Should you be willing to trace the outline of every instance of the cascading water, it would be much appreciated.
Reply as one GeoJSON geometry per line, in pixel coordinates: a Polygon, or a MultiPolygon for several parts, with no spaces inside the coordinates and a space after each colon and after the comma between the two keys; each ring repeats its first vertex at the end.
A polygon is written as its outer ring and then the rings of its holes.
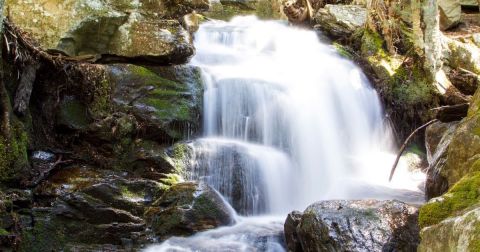
{"type": "Polygon", "coordinates": [[[421,200],[422,196],[417,187],[423,176],[414,177],[405,167],[400,167],[392,183],[387,181],[389,171],[394,158],[392,136],[382,113],[382,108],[376,93],[360,70],[352,63],[340,57],[331,46],[321,43],[314,32],[289,27],[283,23],[271,21],[260,21],[253,17],[238,17],[229,22],[212,21],[202,25],[195,38],[197,54],[191,62],[202,69],[206,88],[204,96],[204,121],[205,137],[194,141],[191,145],[194,151],[189,169],[190,174],[188,179],[203,180],[218,190],[241,216],[272,215],[283,216],[275,221],[265,217],[241,218],[236,226],[201,233],[189,238],[173,238],[161,245],[149,248],[153,251],[220,251],[228,245],[234,251],[256,249],[263,251],[283,251],[278,241],[272,240],[260,243],[254,238],[269,230],[281,233],[283,219],[287,213],[293,210],[302,210],[311,203],[327,199],[376,198],[399,198],[409,201],[421,200]],[[214,240],[219,247],[204,247],[214,240]]]}

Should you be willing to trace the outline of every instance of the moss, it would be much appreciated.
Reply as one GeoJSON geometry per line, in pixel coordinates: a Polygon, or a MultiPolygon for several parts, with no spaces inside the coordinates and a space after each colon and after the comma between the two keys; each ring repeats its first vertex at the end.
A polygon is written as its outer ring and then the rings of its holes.
{"type": "Polygon", "coordinates": [[[88,113],[87,107],[82,103],[74,98],[66,99],[62,102],[58,117],[58,122],[61,124],[66,125],[72,128],[77,129],[83,129],[87,127],[90,122],[90,119],[88,113]]]}
{"type": "Polygon", "coordinates": [[[28,155],[28,149],[29,139],[27,133],[23,128],[23,124],[14,117],[11,128],[12,132],[11,136],[8,139],[4,136],[0,136],[0,181],[7,181],[17,179],[21,176],[24,176],[23,171],[29,166],[28,155]]]}
{"type": "Polygon", "coordinates": [[[10,232],[9,232],[3,228],[0,228],[0,236],[5,236],[10,234],[10,232]]]}
{"type": "Polygon", "coordinates": [[[471,239],[468,247],[468,251],[480,251],[480,222],[476,222],[473,233],[472,234],[473,239],[472,240],[471,239]]]}
{"type": "Polygon", "coordinates": [[[479,203],[480,203],[480,172],[475,172],[467,175],[463,178],[448,191],[448,193],[443,196],[443,200],[428,203],[421,208],[419,212],[419,224],[421,228],[437,224],[447,218],[453,216],[461,211],[479,203]]]}
{"type": "Polygon", "coordinates": [[[171,173],[172,174],[167,174],[166,173],[165,178],[160,179],[160,182],[162,182],[161,190],[168,190],[173,186],[183,181],[183,179],[180,175],[171,173]]]}
{"type": "Polygon", "coordinates": [[[132,191],[126,186],[122,186],[120,187],[120,191],[121,193],[123,198],[132,199],[140,198],[144,198],[144,195],[141,194],[137,192],[132,191]]]}
{"type": "Polygon", "coordinates": [[[387,54],[384,48],[384,41],[381,36],[377,33],[374,32],[367,29],[365,29],[363,33],[362,40],[361,48],[361,52],[363,56],[374,56],[387,57],[387,54]]]}
{"type": "Polygon", "coordinates": [[[102,117],[108,114],[112,109],[111,96],[112,90],[109,79],[108,79],[107,75],[103,69],[101,69],[98,78],[94,83],[94,87],[93,102],[89,106],[90,111],[95,118],[102,117]]]}
{"type": "Polygon", "coordinates": [[[347,59],[352,59],[354,58],[352,54],[351,54],[347,48],[342,45],[338,43],[334,42],[333,45],[333,46],[336,50],[338,54],[347,59]]]}

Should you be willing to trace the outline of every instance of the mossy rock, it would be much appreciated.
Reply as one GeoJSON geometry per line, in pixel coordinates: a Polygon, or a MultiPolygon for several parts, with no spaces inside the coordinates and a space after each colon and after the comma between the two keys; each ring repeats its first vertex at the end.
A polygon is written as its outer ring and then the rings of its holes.
{"type": "Polygon", "coordinates": [[[456,216],[465,210],[480,204],[480,172],[474,172],[467,175],[457,183],[444,195],[442,197],[433,199],[421,208],[419,214],[419,224],[422,228],[434,225],[439,223],[447,218],[456,216]]]}
{"type": "Polygon", "coordinates": [[[181,80],[181,82],[162,77],[162,72],[156,73],[159,68],[150,69],[139,66],[131,65],[111,65],[109,69],[114,90],[113,97],[114,104],[119,108],[125,111],[129,111],[135,115],[145,126],[147,130],[147,134],[151,134],[149,138],[156,138],[163,141],[168,140],[181,140],[190,136],[200,127],[201,93],[201,81],[197,78],[186,80],[181,80]]]}
{"type": "Polygon", "coordinates": [[[61,102],[59,111],[57,117],[57,124],[61,125],[74,130],[80,130],[84,129],[88,126],[91,121],[91,119],[87,109],[87,106],[80,101],[74,97],[67,97],[61,102]]]}
{"type": "Polygon", "coordinates": [[[190,182],[185,183],[179,183],[171,187],[163,196],[153,203],[152,207],[147,210],[145,214],[148,223],[156,234],[161,238],[166,238],[173,235],[189,235],[203,230],[212,229],[224,225],[234,224],[233,213],[218,193],[207,185],[202,183],[201,184],[190,182]]]}
{"type": "Polygon", "coordinates": [[[29,179],[30,175],[30,166],[28,157],[29,137],[25,128],[22,122],[14,116],[12,118],[12,123],[10,126],[10,136],[4,136],[0,134],[0,182],[18,182],[23,179],[29,179]]]}
{"type": "Polygon", "coordinates": [[[452,252],[457,251],[480,251],[480,206],[460,214],[444,220],[438,224],[424,228],[421,232],[421,242],[417,251],[422,252],[427,252],[448,251],[452,252]]]}

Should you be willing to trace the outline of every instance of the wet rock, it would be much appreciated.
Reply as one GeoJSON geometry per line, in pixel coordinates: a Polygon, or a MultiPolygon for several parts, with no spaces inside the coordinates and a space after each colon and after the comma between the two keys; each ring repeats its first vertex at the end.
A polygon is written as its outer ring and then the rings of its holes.
{"type": "Polygon", "coordinates": [[[73,130],[81,130],[86,128],[91,121],[86,105],[74,97],[70,96],[66,96],[61,103],[60,108],[58,112],[57,119],[57,124],[73,130]]]}
{"type": "Polygon", "coordinates": [[[293,252],[301,252],[303,251],[302,246],[298,238],[297,228],[299,225],[301,221],[302,215],[302,213],[297,211],[292,211],[294,212],[289,213],[285,221],[284,228],[285,240],[287,245],[288,251],[293,252]]]}
{"type": "Polygon", "coordinates": [[[180,183],[173,186],[146,211],[145,215],[147,219],[147,223],[159,237],[164,238],[174,235],[190,235],[196,232],[234,223],[233,212],[223,200],[220,195],[206,184],[200,183],[186,182],[188,183],[180,183]]]}
{"type": "Polygon", "coordinates": [[[425,189],[426,198],[429,199],[439,196],[448,190],[449,185],[443,171],[448,155],[448,148],[458,123],[457,122],[445,123],[438,122],[431,125],[426,129],[426,138],[427,158],[429,165],[427,172],[426,188],[425,189]]]}
{"type": "Polygon", "coordinates": [[[324,31],[331,36],[335,38],[343,38],[345,39],[349,37],[356,31],[364,27],[367,19],[367,9],[363,7],[354,5],[332,5],[328,4],[317,12],[314,18],[315,28],[324,31]]]}
{"type": "MultiPolygon", "coordinates": [[[[415,251],[419,241],[417,218],[417,209],[413,207],[397,201],[386,201],[364,200],[362,201],[326,201],[316,203],[310,206],[305,210],[297,227],[296,226],[297,237],[301,244],[303,251],[415,251]]],[[[285,233],[286,237],[293,235],[292,233],[285,233]]],[[[288,247],[295,247],[295,244],[289,244],[288,247]]]]}
{"type": "Polygon", "coordinates": [[[475,208],[445,220],[436,225],[422,229],[421,234],[422,240],[417,250],[420,252],[452,251],[450,252],[459,251],[480,251],[480,207],[475,208]]]}
{"type": "MultiPolygon", "coordinates": [[[[183,82],[173,81],[163,77],[162,73],[156,74],[157,68],[151,70],[143,67],[131,65],[111,65],[109,69],[113,87],[113,101],[115,106],[125,111],[132,112],[143,125],[146,138],[160,140],[180,140],[194,134],[199,127],[200,123],[201,96],[202,90],[199,74],[192,76],[183,82]]],[[[161,71],[171,72],[176,70],[164,70],[161,71]]],[[[177,67],[174,69],[182,69],[182,67],[177,67]]]]}

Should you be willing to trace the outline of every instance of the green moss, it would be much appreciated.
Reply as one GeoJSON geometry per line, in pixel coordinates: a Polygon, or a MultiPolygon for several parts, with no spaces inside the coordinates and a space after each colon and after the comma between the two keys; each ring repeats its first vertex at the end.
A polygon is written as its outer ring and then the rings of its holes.
{"type": "Polygon", "coordinates": [[[120,186],[120,191],[122,195],[123,198],[132,199],[140,198],[144,198],[144,195],[141,195],[140,193],[132,191],[126,186],[122,186],[121,188],[120,186]]]}
{"type": "Polygon", "coordinates": [[[94,97],[93,102],[88,106],[93,116],[97,118],[102,117],[108,114],[112,110],[111,95],[112,92],[110,82],[105,72],[100,73],[98,78],[95,82],[94,93],[94,97]]]}
{"type": "Polygon", "coordinates": [[[480,203],[480,172],[475,172],[467,175],[463,178],[448,191],[449,192],[442,197],[445,198],[441,201],[428,203],[421,208],[419,212],[419,224],[422,228],[436,224],[449,217],[453,216],[459,212],[479,203],[480,203]]]}
{"type": "Polygon", "coordinates": [[[10,234],[10,232],[9,232],[3,228],[0,228],[0,236],[5,236],[10,234]]]}
{"type": "Polygon", "coordinates": [[[377,33],[374,32],[367,29],[365,29],[363,33],[362,40],[361,48],[361,52],[363,56],[374,56],[387,57],[387,54],[384,48],[384,41],[381,36],[377,33]]]}
{"type": "Polygon", "coordinates": [[[23,127],[23,124],[15,118],[13,118],[11,129],[12,130],[11,135],[8,139],[4,136],[0,136],[0,181],[8,181],[14,179],[18,179],[22,174],[25,169],[29,166],[28,159],[28,152],[27,154],[29,138],[26,132],[23,127]]]}
{"type": "Polygon", "coordinates": [[[90,121],[87,108],[84,104],[77,100],[73,99],[67,99],[62,102],[59,113],[58,118],[58,122],[61,124],[66,125],[72,128],[77,129],[83,129],[87,127],[90,121]]]}
{"type": "Polygon", "coordinates": [[[480,251],[480,222],[476,222],[474,230],[472,235],[473,239],[469,241],[471,242],[470,243],[468,247],[468,251],[480,251]]]}
{"type": "Polygon", "coordinates": [[[333,45],[333,46],[340,55],[345,58],[349,59],[353,59],[353,55],[351,54],[347,48],[342,45],[338,43],[334,42],[333,45]]]}

